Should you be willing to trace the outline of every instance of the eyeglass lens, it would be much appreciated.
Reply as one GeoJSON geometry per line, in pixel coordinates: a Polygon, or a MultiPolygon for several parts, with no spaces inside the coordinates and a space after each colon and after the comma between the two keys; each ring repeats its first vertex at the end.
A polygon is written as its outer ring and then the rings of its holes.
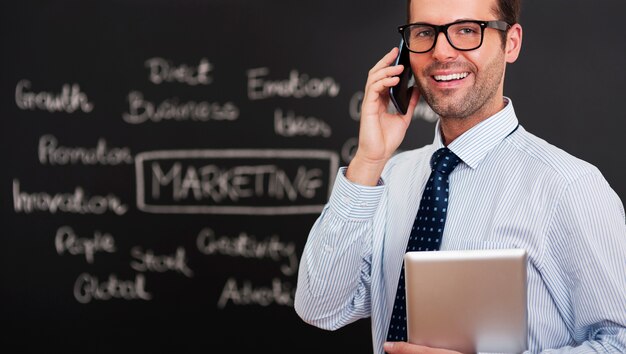
{"type": "MultiPolygon", "coordinates": [[[[482,28],[479,23],[469,22],[460,22],[450,25],[447,29],[447,39],[454,48],[461,50],[471,50],[479,47],[482,39],[482,28]]],[[[417,24],[408,27],[405,31],[405,40],[410,50],[418,52],[426,52],[433,48],[438,35],[437,29],[434,26],[417,24]]]]}

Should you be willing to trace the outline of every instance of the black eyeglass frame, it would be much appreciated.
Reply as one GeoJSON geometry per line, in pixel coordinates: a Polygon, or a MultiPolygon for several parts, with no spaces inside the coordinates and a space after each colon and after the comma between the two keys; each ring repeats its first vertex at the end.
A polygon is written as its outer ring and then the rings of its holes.
{"type": "Polygon", "coordinates": [[[449,44],[455,49],[461,51],[471,51],[481,47],[484,39],[485,28],[493,28],[502,31],[506,31],[512,26],[505,21],[495,20],[490,21],[470,20],[460,20],[454,22],[442,25],[435,25],[421,22],[406,24],[398,27],[398,31],[404,40],[405,47],[411,52],[420,54],[428,52],[435,47],[440,33],[444,33],[449,44]],[[448,28],[459,23],[471,23],[478,24],[481,28],[481,35],[480,42],[476,47],[468,49],[461,49],[456,47],[449,38],[448,32],[448,28]],[[428,50],[422,51],[416,51],[409,48],[408,42],[405,36],[405,29],[415,25],[419,25],[432,27],[435,31],[435,37],[432,45],[428,50]]]}

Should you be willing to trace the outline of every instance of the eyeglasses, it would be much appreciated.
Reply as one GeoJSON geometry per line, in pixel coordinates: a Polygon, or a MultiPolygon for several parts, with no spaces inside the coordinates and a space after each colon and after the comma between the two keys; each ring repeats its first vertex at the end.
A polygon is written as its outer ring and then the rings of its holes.
{"type": "Polygon", "coordinates": [[[482,45],[485,28],[493,28],[502,31],[507,31],[510,25],[503,21],[488,21],[464,20],[442,25],[435,25],[424,23],[417,23],[409,24],[398,27],[398,30],[402,36],[406,46],[411,52],[418,53],[425,53],[434,48],[440,33],[444,33],[448,41],[453,48],[462,51],[469,51],[477,49],[482,45]]]}

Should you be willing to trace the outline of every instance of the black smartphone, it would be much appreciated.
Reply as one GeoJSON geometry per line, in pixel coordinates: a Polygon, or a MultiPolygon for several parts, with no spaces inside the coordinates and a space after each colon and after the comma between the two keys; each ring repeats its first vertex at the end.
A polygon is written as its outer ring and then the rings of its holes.
{"type": "Polygon", "coordinates": [[[399,47],[399,53],[394,65],[400,64],[404,65],[404,69],[400,76],[399,83],[389,89],[390,97],[397,111],[403,114],[406,114],[410,100],[411,92],[410,88],[413,74],[411,69],[408,49],[404,46],[404,40],[401,40],[399,47]]]}

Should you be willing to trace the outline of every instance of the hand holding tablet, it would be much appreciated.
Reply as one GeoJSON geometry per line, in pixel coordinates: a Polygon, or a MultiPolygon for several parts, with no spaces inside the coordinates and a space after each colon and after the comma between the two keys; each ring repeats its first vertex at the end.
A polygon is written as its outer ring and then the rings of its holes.
{"type": "Polygon", "coordinates": [[[411,343],[463,352],[496,352],[519,353],[527,350],[527,281],[526,277],[527,257],[526,251],[522,249],[506,249],[504,250],[487,250],[408,252],[404,257],[406,278],[407,327],[408,341],[411,343]]]}

